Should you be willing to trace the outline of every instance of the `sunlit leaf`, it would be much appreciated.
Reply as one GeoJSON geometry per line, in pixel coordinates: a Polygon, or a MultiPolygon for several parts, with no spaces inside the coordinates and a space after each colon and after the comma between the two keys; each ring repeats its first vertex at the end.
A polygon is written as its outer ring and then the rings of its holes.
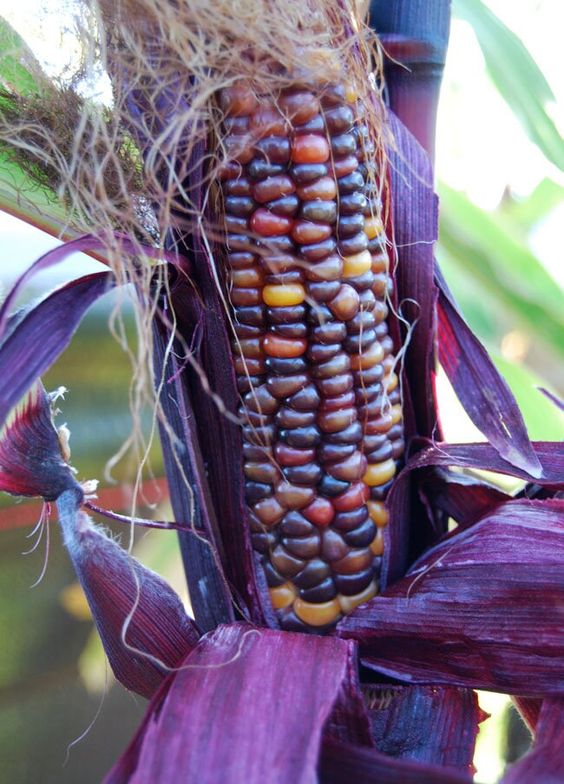
{"type": "Polygon", "coordinates": [[[501,218],[480,209],[462,194],[442,184],[440,188],[441,208],[440,240],[451,259],[455,259],[459,266],[472,277],[490,294],[512,311],[528,329],[547,342],[560,353],[564,352],[562,337],[564,326],[564,310],[562,306],[562,292],[555,281],[532,252],[516,237],[509,231],[501,218]]]}
{"type": "Polygon", "coordinates": [[[0,17],[0,84],[22,95],[39,92],[41,80],[45,78],[37,61],[31,50],[22,38],[4,18],[0,17]]]}
{"type": "Polygon", "coordinates": [[[547,104],[556,100],[543,74],[522,41],[489,9],[479,0],[454,0],[454,13],[472,25],[483,53],[489,75],[502,96],[519,120],[532,141],[538,146],[546,157],[560,169],[564,169],[564,145],[560,134],[547,110],[547,104]]]}

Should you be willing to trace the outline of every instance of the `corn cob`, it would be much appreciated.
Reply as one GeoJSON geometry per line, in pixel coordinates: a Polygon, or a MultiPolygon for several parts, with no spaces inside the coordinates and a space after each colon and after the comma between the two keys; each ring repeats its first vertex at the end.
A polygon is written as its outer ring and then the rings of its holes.
{"type": "Polygon", "coordinates": [[[260,553],[273,605],[283,629],[325,632],[350,610],[377,594],[383,550],[383,529],[389,520],[384,501],[403,451],[401,406],[391,340],[387,327],[387,298],[392,288],[379,198],[369,176],[373,148],[362,120],[362,108],[352,91],[336,85],[318,87],[302,86],[281,91],[276,100],[261,104],[249,88],[236,85],[220,94],[226,155],[220,174],[225,212],[227,284],[234,325],[233,353],[241,404],[246,499],[253,546],[260,553]]]}

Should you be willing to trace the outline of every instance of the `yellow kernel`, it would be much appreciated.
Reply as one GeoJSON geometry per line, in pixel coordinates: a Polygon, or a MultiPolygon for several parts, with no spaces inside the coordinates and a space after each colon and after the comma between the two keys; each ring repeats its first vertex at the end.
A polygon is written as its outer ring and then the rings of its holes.
{"type": "Polygon", "coordinates": [[[340,604],[336,598],[330,601],[322,603],[312,603],[305,601],[298,597],[293,604],[293,609],[296,615],[305,623],[311,626],[323,626],[331,623],[340,617],[340,604]]]}
{"type": "Polygon", "coordinates": [[[381,556],[384,551],[384,540],[383,529],[379,528],[376,536],[370,546],[372,553],[376,556],[381,556]]]}
{"type": "Polygon", "coordinates": [[[269,592],[272,605],[274,609],[282,609],[290,606],[296,598],[296,590],[292,583],[287,582],[279,586],[270,588],[269,587],[269,592]]]}
{"type": "Polygon", "coordinates": [[[341,609],[344,614],[348,614],[358,606],[368,601],[376,595],[378,587],[377,581],[373,580],[362,592],[352,596],[347,596],[339,594],[337,598],[340,604],[341,609]]]}
{"type": "Polygon", "coordinates": [[[354,103],[358,98],[358,93],[355,86],[351,81],[345,85],[345,99],[347,103],[354,103]]]}
{"type": "Polygon", "coordinates": [[[361,369],[365,370],[371,368],[380,362],[381,362],[384,356],[384,350],[379,341],[375,341],[368,349],[357,355],[351,355],[350,359],[351,363],[351,369],[355,371],[361,369]]]}
{"type": "Polygon", "coordinates": [[[369,464],[363,478],[364,483],[370,487],[379,486],[384,484],[394,476],[396,470],[395,461],[391,458],[380,463],[374,464],[369,464]]]}
{"type": "Polygon", "coordinates": [[[399,423],[402,419],[402,412],[401,405],[398,404],[391,407],[391,421],[392,425],[399,423]]]}
{"type": "Polygon", "coordinates": [[[360,276],[371,269],[372,260],[368,249],[355,254],[343,258],[343,277],[348,278],[360,276]]]}
{"type": "Polygon", "coordinates": [[[289,283],[284,285],[268,285],[263,288],[263,300],[268,306],[275,307],[287,307],[301,304],[305,299],[306,294],[303,285],[298,283],[292,284],[289,283]]]}
{"type": "Polygon", "coordinates": [[[397,388],[398,384],[398,376],[393,372],[385,377],[384,382],[385,389],[389,393],[393,391],[397,388]]]}
{"type": "Polygon", "coordinates": [[[383,225],[381,220],[376,217],[371,216],[364,219],[365,220],[364,230],[369,240],[371,240],[383,233],[383,225]]]}
{"type": "Polygon", "coordinates": [[[374,524],[379,528],[385,527],[389,521],[389,514],[383,502],[371,500],[367,500],[367,506],[370,517],[374,524]]]}

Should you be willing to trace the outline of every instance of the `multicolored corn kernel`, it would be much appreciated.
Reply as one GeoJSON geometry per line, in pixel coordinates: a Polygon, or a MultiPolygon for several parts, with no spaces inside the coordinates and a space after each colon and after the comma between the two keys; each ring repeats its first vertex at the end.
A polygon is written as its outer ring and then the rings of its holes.
{"type": "Polygon", "coordinates": [[[340,85],[283,90],[276,101],[260,101],[248,86],[233,87],[219,95],[224,118],[226,160],[220,175],[225,210],[227,287],[236,337],[232,345],[240,393],[246,497],[253,546],[261,557],[273,605],[283,628],[322,633],[377,592],[388,516],[385,499],[403,452],[402,417],[393,349],[386,322],[391,285],[379,190],[375,182],[366,180],[375,165],[368,159],[373,149],[355,92],[340,85]]]}

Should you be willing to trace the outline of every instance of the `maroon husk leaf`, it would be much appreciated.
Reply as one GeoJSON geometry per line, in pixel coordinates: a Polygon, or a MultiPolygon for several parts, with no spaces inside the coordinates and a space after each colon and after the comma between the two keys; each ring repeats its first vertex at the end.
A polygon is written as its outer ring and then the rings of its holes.
{"type": "Polygon", "coordinates": [[[535,741],[532,750],[512,766],[502,779],[502,784],[561,784],[564,778],[564,698],[560,697],[544,698],[537,725],[535,741]]]}
{"type": "MultiPolygon", "coordinates": [[[[242,624],[221,627],[203,637],[184,662],[181,669],[151,704],[148,715],[129,748],[104,781],[108,784],[178,781],[221,782],[258,782],[303,784],[316,781],[316,767],[323,730],[337,702],[342,713],[346,686],[355,665],[355,645],[334,638],[305,635],[255,628],[242,624]]],[[[354,739],[369,737],[368,717],[354,695],[348,707],[349,721],[340,724],[343,734],[348,726],[354,739]]]]}
{"type": "Polygon", "coordinates": [[[162,578],[140,564],[102,531],[94,525],[87,515],[79,510],[82,498],[76,491],[66,491],[56,501],[65,544],[86,597],[111,666],[117,679],[126,687],[145,697],[151,697],[165,679],[168,668],[175,668],[196,644],[200,635],[195,625],[187,615],[178,596],[162,578]]]}
{"type": "Polygon", "coordinates": [[[373,749],[358,746],[340,741],[326,740],[323,744],[319,769],[320,775],[319,780],[321,784],[376,784],[438,784],[471,784],[473,777],[451,768],[408,760],[398,759],[383,754],[373,749]]]}
{"type": "Polygon", "coordinates": [[[102,272],[84,276],[57,289],[23,313],[18,313],[6,322],[6,331],[0,338],[0,425],[5,421],[10,411],[21,399],[31,386],[62,352],[69,343],[87,309],[109,289],[113,281],[112,273],[102,272]]]}
{"type": "Polygon", "coordinates": [[[472,421],[507,462],[525,471],[534,478],[542,476],[542,468],[531,444],[521,412],[507,383],[496,368],[484,347],[462,317],[437,265],[436,272],[436,281],[439,288],[438,315],[439,330],[438,335],[439,359],[458,397],[472,421]]]}
{"type": "Polygon", "coordinates": [[[70,467],[63,457],[58,434],[52,419],[52,399],[46,392],[41,382],[37,382],[22,402],[14,411],[11,418],[0,434],[0,491],[21,496],[39,496],[48,501],[56,499],[64,490],[78,487],[70,467]]]}
{"type": "Polygon", "coordinates": [[[529,501],[519,499],[505,503],[472,527],[449,535],[415,564],[406,577],[341,621],[336,630],[340,636],[358,640],[363,663],[384,674],[412,683],[456,685],[528,696],[552,694],[564,689],[564,632],[561,621],[561,610],[564,605],[564,500],[529,501]]]}
{"type": "Polygon", "coordinates": [[[543,702],[543,700],[539,698],[535,698],[518,696],[513,696],[513,701],[521,716],[527,725],[532,734],[535,732],[543,702]]]}
{"type": "Polygon", "coordinates": [[[429,506],[434,509],[439,509],[457,522],[460,528],[470,526],[489,513],[499,505],[511,499],[511,496],[495,487],[472,477],[440,468],[436,468],[431,470],[425,471],[419,483],[419,492],[424,495],[429,506]]]}
{"type": "Polygon", "coordinates": [[[469,774],[473,772],[473,755],[479,724],[486,716],[479,707],[476,693],[469,689],[429,686],[382,686],[375,693],[368,687],[371,720],[376,747],[379,751],[395,758],[416,760],[425,763],[452,767],[469,774]]]}

